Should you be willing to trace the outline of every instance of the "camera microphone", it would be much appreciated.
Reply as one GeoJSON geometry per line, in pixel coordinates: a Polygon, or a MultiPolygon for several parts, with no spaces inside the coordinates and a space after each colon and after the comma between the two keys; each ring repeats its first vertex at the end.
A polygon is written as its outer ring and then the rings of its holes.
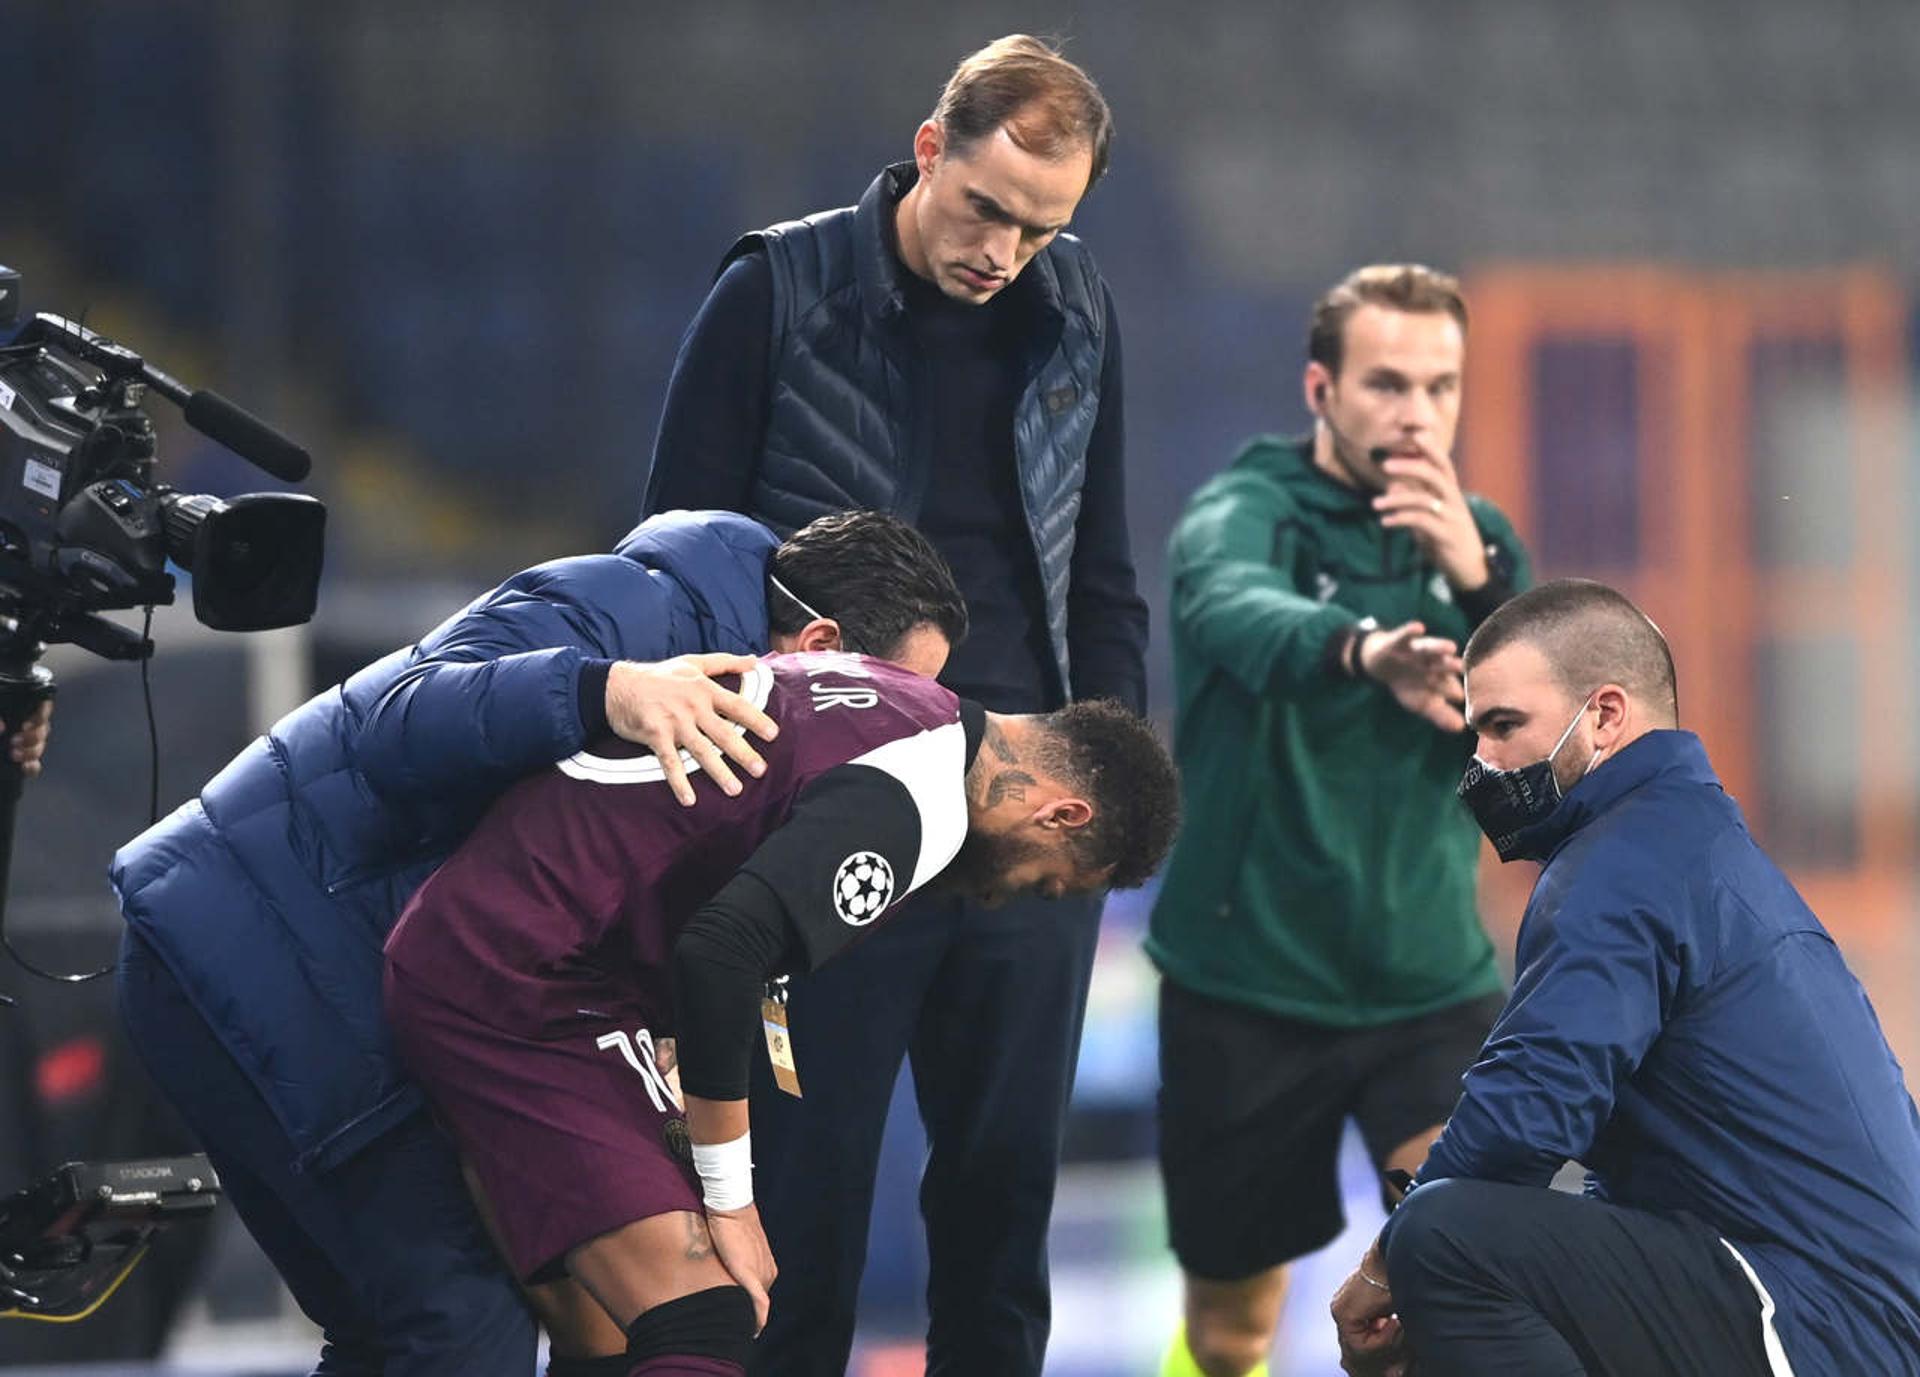
{"type": "MultiPolygon", "coordinates": [[[[206,626],[224,630],[259,630],[305,623],[314,611],[323,556],[325,507],[310,496],[260,492],[224,500],[153,483],[155,435],[144,407],[148,391],[176,404],[194,429],[279,479],[295,484],[308,476],[312,461],[304,448],[215,392],[190,388],[125,347],[57,314],[39,313],[0,355],[0,394],[8,398],[0,429],[0,474],[24,475],[17,488],[0,485],[0,611],[22,623],[28,640],[70,640],[108,658],[144,658],[152,650],[145,638],[124,636],[98,612],[172,601],[176,585],[167,561],[192,572],[195,615],[206,626]]],[[[0,625],[0,652],[11,642],[0,625]]]]}
{"type": "Polygon", "coordinates": [[[268,473],[287,482],[301,482],[309,476],[312,461],[306,450],[217,393],[205,389],[192,392],[183,403],[183,415],[187,422],[197,430],[237,453],[268,473]]]}
{"type": "Polygon", "coordinates": [[[205,390],[194,390],[127,349],[70,320],[48,313],[37,313],[29,334],[15,342],[56,341],[78,352],[113,377],[138,379],[181,407],[188,424],[270,474],[289,482],[302,482],[309,474],[312,459],[300,446],[218,394],[205,390]]]}

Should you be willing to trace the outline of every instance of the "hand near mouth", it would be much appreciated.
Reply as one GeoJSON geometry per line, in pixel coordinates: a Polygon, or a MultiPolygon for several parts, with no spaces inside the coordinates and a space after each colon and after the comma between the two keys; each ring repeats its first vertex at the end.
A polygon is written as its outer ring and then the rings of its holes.
{"type": "Polygon", "coordinates": [[[1417,439],[1410,442],[1418,452],[1414,456],[1393,452],[1379,465],[1390,481],[1387,490],[1372,501],[1384,527],[1409,529],[1423,553],[1439,568],[1456,590],[1469,593],[1485,585],[1489,577],[1485,543],[1467,503],[1451,456],[1417,439]]]}

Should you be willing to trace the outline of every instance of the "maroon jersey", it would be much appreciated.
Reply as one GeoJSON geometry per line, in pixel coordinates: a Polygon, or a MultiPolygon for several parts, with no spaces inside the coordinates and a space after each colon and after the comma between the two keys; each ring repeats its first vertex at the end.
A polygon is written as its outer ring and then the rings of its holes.
{"type": "Polygon", "coordinates": [[[769,656],[741,680],[740,691],[779,723],[778,738],[759,746],[768,770],[732,798],[694,773],[699,802],[689,809],[675,801],[653,754],[610,737],[509,789],[466,841],[415,894],[385,944],[389,965],[411,985],[500,1028],[535,1036],[558,1036],[589,1018],[631,1019],[666,1037],[675,1031],[667,968],[677,935],[697,909],[738,873],[752,874],[776,893],[800,937],[793,966],[812,969],[878,921],[893,903],[937,874],[956,854],[968,826],[963,777],[982,730],[981,714],[938,684],[885,662],[848,654],[769,656]]]}

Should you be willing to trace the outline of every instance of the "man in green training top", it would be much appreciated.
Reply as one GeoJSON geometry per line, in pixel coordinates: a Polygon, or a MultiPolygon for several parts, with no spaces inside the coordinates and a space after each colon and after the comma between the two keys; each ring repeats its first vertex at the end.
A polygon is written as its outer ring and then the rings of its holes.
{"type": "Polygon", "coordinates": [[[1480,620],[1528,581],[1527,559],[1508,521],[1487,501],[1462,493],[1451,455],[1460,404],[1468,312],[1455,279],[1420,266],[1378,265],[1357,269],[1314,305],[1303,381],[1315,429],[1302,439],[1258,438],[1192,498],[1171,540],[1173,650],[1178,696],[1177,746],[1187,818],[1154,910],[1147,949],[1164,976],[1160,1008],[1160,1147],[1173,1247],[1185,1275],[1185,1327],[1168,1354],[1163,1377],[1235,1377],[1264,1371],[1286,1287],[1286,1263],[1330,1243],[1344,1225],[1335,1161],[1344,1122],[1354,1119],[1378,1168],[1416,1171],[1456,1100],[1459,1081],[1503,1002],[1493,949],[1478,921],[1475,882],[1479,830],[1453,797],[1473,739],[1463,731],[1460,646],[1480,620]]]}

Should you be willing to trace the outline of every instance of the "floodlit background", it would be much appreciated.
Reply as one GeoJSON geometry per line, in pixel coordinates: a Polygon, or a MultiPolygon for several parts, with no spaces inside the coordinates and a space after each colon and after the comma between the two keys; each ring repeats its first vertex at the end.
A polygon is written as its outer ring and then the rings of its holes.
{"type": "MultiPolygon", "coordinates": [[[[1626,586],[1674,637],[1685,718],[1866,979],[1903,1061],[1920,1057],[1915,911],[1913,264],[1920,261],[1920,7],[1907,0],[1389,0],[1066,4],[506,3],[502,0],[0,0],[0,261],[25,271],[27,306],[81,317],[195,384],[217,388],[307,442],[330,514],[327,582],[311,633],[232,638],[163,614],[152,671],[165,809],[184,799],[282,705],[411,637],[498,577],[544,557],[607,548],[634,520],[662,390],[679,338],[725,248],[741,230],[855,199],[882,163],[900,158],[956,59],[1004,31],[1056,32],[1103,85],[1119,121],[1113,168],[1075,223],[1111,278],[1126,341],[1131,518],[1143,591],[1164,615],[1163,542],[1185,496],[1253,432],[1302,427],[1297,381],[1308,301],[1359,261],[1414,258],[1464,273],[1474,314],[1461,459],[1470,483],[1506,506],[1548,572],[1594,575],[1626,586]]],[[[1073,1377],[1149,1373],[1178,1309],[1152,1161],[1153,977],[1137,951],[1148,899],[1130,895],[1109,907],[1054,1233],[1055,1327],[1048,1372],[1073,1377]]],[[[63,688],[48,772],[22,804],[8,928],[40,960],[76,968],[106,960],[118,932],[103,865],[145,818],[147,758],[138,673],[57,650],[63,688]]],[[[165,1359],[184,1372],[303,1372],[315,1341],[233,1220],[184,1231],[95,1319],[77,1327],[0,1324],[0,1363],[165,1359]]],[[[23,1009],[0,1014],[0,1192],[67,1158],[155,1154],[181,1145],[116,1040],[105,988],[54,989],[0,963],[23,1009]]],[[[912,1195],[920,1145],[908,1114],[889,1143],[858,1369],[871,1377],[914,1372],[922,1266],[912,1195]]],[[[1275,1373],[1322,1377],[1336,1370],[1324,1302],[1378,1219],[1365,1169],[1349,1163],[1354,1232],[1299,1271],[1275,1373]]],[[[161,474],[181,489],[229,494],[275,486],[169,418],[161,474]]],[[[1507,946],[1527,876],[1488,873],[1487,918],[1507,946]]],[[[1150,660],[1157,709],[1171,703],[1163,633],[1150,660]]]]}

